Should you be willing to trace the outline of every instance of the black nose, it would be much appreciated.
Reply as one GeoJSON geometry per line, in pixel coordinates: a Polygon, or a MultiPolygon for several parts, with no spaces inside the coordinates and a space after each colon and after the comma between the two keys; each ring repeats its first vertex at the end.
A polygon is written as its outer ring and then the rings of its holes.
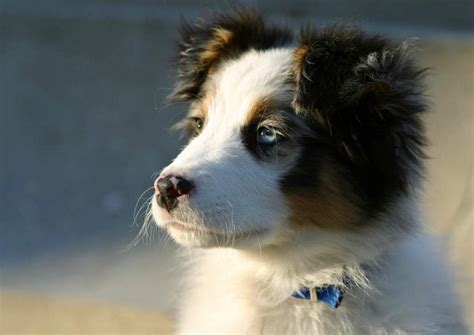
{"type": "Polygon", "coordinates": [[[165,208],[169,212],[177,206],[178,202],[178,197],[189,194],[193,188],[193,184],[189,181],[179,176],[169,175],[164,176],[160,176],[155,182],[155,191],[157,199],[157,202],[160,207],[165,208]]]}

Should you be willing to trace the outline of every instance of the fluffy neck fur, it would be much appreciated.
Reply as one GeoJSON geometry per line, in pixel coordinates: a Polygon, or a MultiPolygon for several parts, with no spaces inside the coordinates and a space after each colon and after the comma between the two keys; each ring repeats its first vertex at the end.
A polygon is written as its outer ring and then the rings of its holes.
{"type": "MultiPolygon", "coordinates": [[[[396,221],[404,228],[403,220],[418,221],[419,215],[412,198],[401,201],[381,220],[379,229],[369,228],[363,234],[349,233],[331,233],[313,230],[296,236],[299,240],[290,247],[269,247],[251,251],[220,248],[197,250],[191,253],[186,294],[182,299],[185,307],[181,312],[179,329],[182,334],[199,333],[250,334],[403,334],[412,331],[428,331],[432,333],[442,333],[442,329],[432,324],[432,320],[446,319],[453,321],[456,309],[449,293],[449,285],[442,274],[444,270],[438,263],[429,267],[440,271],[423,278],[416,256],[420,249],[432,250],[417,238],[408,238],[406,232],[393,228],[396,221]],[[342,277],[344,273],[351,277],[352,282],[340,307],[336,311],[321,303],[302,301],[290,298],[291,294],[302,286],[317,286],[325,284],[342,285],[342,277]],[[431,295],[429,301],[424,296],[426,292],[407,290],[407,283],[424,284],[431,295]],[[432,312],[430,303],[442,301],[444,308],[436,307],[432,312]],[[443,289],[430,288],[434,277],[443,289]],[[404,297],[410,303],[405,307],[404,297]]],[[[427,262],[422,257],[420,262],[427,262]]]]}

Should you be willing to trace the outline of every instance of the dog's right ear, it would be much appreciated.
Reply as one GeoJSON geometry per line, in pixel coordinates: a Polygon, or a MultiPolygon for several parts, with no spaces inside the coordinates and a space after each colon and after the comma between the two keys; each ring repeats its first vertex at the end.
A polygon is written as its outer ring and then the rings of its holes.
{"type": "Polygon", "coordinates": [[[236,10],[230,15],[215,15],[211,20],[201,20],[192,24],[183,23],[181,31],[182,39],[179,44],[178,67],[178,78],[176,87],[169,98],[174,101],[190,101],[200,97],[202,86],[209,74],[213,73],[224,60],[237,58],[243,53],[251,49],[260,50],[281,46],[290,42],[293,37],[288,29],[282,29],[271,26],[265,24],[260,14],[250,10],[236,10]]]}

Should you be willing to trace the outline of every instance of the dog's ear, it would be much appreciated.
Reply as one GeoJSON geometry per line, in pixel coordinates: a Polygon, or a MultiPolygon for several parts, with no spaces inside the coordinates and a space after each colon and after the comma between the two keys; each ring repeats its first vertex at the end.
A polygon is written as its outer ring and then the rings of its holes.
{"type": "Polygon", "coordinates": [[[198,98],[201,92],[201,87],[208,75],[216,70],[223,60],[236,58],[250,49],[261,50],[281,46],[288,43],[292,37],[289,30],[278,28],[265,24],[260,14],[249,10],[235,10],[231,15],[216,15],[208,20],[202,20],[191,24],[183,23],[181,31],[182,39],[179,44],[178,67],[178,77],[177,84],[170,98],[175,101],[188,101],[198,98]]]}
{"type": "Polygon", "coordinates": [[[361,178],[376,184],[367,191],[375,196],[380,189],[402,191],[410,184],[412,178],[421,171],[424,145],[424,132],[419,114],[427,109],[423,92],[423,75],[425,71],[417,67],[410,53],[409,44],[396,45],[377,36],[369,37],[356,30],[335,27],[321,32],[309,30],[303,32],[301,42],[295,52],[296,77],[297,87],[294,100],[295,109],[301,113],[305,113],[321,125],[336,145],[340,153],[353,163],[354,173],[359,173],[361,178]]]}

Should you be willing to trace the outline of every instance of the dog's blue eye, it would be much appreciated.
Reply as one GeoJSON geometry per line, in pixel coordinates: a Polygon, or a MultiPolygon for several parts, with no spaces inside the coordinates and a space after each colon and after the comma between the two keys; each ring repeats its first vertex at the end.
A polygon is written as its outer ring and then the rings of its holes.
{"type": "Polygon", "coordinates": [[[275,144],[276,143],[278,139],[278,135],[276,131],[272,128],[263,126],[258,129],[258,142],[262,144],[269,145],[275,144]]]}

